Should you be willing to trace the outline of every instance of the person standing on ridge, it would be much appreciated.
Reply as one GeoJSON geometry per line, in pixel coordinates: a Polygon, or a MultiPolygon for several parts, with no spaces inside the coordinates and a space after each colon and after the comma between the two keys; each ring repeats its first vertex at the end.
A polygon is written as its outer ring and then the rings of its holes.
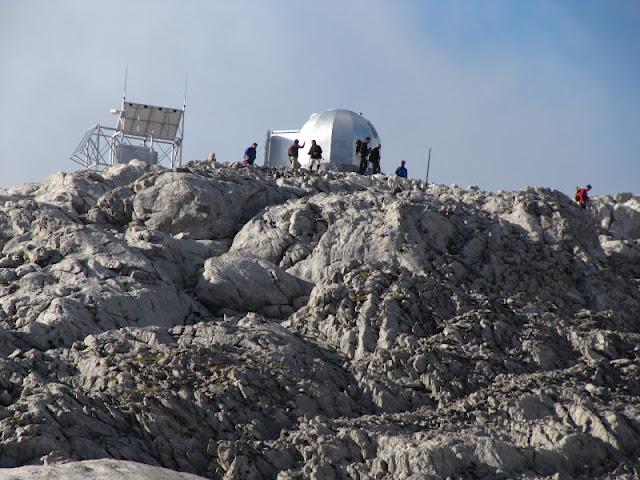
{"type": "Polygon", "coordinates": [[[369,160],[372,165],[372,174],[376,174],[380,173],[380,154],[381,144],[377,144],[369,153],[369,160]]]}
{"type": "Polygon", "coordinates": [[[395,174],[400,177],[405,178],[409,177],[408,176],[408,172],[406,167],[405,166],[406,163],[403,159],[400,166],[396,169],[395,174]]]}
{"type": "Polygon", "coordinates": [[[254,142],[251,146],[246,149],[244,153],[243,164],[246,165],[253,165],[255,161],[257,154],[257,148],[258,144],[254,142]]]}
{"type": "Polygon", "coordinates": [[[365,174],[368,168],[368,156],[370,151],[368,147],[368,144],[370,140],[370,137],[365,137],[365,139],[359,142],[356,142],[356,154],[360,161],[359,164],[359,173],[363,175],[365,174]]]}
{"type": "Polygon", "coordinates": [[[575,199],[579,204],[581,209],[586,209],[588,205],[589,199],[588,192],[592,189],[591,185],[587,185],[586,187],[581,188],[577,188],[576,191],[575,199]]]}
{"type": "Polygon", "coordinates": [[[300,164],[298,160],[299,153],[299,149],[303,148],[305,144],[300,145],[298,139],[295,139],[292,145],[288,149],[288,155],[291,167],[292,170],[296,170],[300,168],[300,164]]]}
{"type": "Polygon", "coordinates": [[[312,144],[308,152],[309,158],[310,156],[309,170],[313,172],[314,165],[317,165],[317,172],[320,168],[320,162],[322,158],[322,151],[321,146],[317,145],[316,140],[312,140],[312,144]]]}

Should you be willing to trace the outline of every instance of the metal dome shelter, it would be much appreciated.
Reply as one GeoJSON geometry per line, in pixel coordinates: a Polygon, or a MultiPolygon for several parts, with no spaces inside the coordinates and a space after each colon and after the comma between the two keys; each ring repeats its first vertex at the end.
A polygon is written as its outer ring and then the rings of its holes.
{"type": "Polygon", "coordinates": [[[360,114],[347,109],[331,109],[318,114],[314,112],[300,130],[268,130],[265,145],[265,166],[289,167],[287,149],[296,138],[305,143],[305,147],[300,156],[299,161],[304,168],[309,166],[309,158],[306,154],[311,144],[311,140],[315,140],[323,151],[322,168],[340,171],[358,171],[359,162],[356,157],[355,148],[356,140],[371,137],[370,146],[380,143],[379,135],[372,123],[360,114]]]}

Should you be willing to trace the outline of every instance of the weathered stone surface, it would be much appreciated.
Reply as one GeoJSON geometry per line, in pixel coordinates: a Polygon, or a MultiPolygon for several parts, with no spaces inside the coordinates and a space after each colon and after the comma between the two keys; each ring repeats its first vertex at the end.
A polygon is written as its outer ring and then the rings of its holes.
{"type": "Polygon", "coordinates": [[[205,262],[202,276],[196,288],[196,295],[202,302],[214,311],[225,310],[234,310],[242,312],[258,312],[276,318],[285,318],[307,301],[311,288],[311,284],[293,276],[276,266],[264,260],[234,252],[209,259],[205,262]]]}
{"type": "Polygon", "coordinates": [[[159,230],[186,239],[216,239],[232,237],[239,228],[240,223],[246,221],[267,205],[282,202],[296,194],[293,190],[281,189],[272,181],[259,182],[250,177],[219,174],[214,183],[206,177],[197,174],[167,172],[147,181],[154,183],[150,186],[137,184],[133,188],[137,192],[133,200],[133,219],[142,223],[149,228],[159,230]]]}
{"type": "Polygon", "coordinates": [[[0,470],[0,480],[45,480],[55,478],[69,480],[138,480],[142,479],[165,480],[200,480],[204,478],[195,475],[177,472],[159,467],[155,467],[135,462],[107,460],[89,460],[81,462],[51,464],[47,466],[27,466],[5,471],[0,470]]]}
{"type": "Polygon", "coordinates": [[[175,172],[134,162],[97,172],[54,174],[43,182],[0,191],[0,468],[0,478],[188,478],[187,473],[215,479],[569,478],[634,479],[640,475],[640,230],[638,197],[628,194],[594,198],[586,212],[561,193],[543,187],[493,193],[387,177],[326,172],[322,174],[193,162],[175,172]]]}

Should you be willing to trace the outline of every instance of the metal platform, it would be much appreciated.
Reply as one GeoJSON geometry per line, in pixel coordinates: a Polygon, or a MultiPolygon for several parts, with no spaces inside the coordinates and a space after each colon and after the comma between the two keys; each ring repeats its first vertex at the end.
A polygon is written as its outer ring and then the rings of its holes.
{"type": "Polygon", "coordinates": [[[168,164],[172,169],[182,164],[182,146],[184,135],[184,115],[186,107],[186,83],[185,87],[185,101],[182,109],[150,105],[126,100],[126,69],[125,72],[125,91],[120,109],[112,109],[111,113],[119,115],[115,128],[107,127],[98,124],[86,132],[70,159],[85,169],[98,169],[122,163],[126,163],[135,158],[151,164],[168,164]]]}

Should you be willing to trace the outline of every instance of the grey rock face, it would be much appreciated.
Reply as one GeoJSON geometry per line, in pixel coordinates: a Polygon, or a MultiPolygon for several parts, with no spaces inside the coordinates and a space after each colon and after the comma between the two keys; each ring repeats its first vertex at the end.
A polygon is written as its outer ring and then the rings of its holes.
{"type": "Polygon", "coordinates": [[[234,235],[240,223],[249,219],[266,205],[283,202],[295,195],[294,191],[279,189],[273,181],[258,182],[255,178],[238,176],[226,176],[219,169],[216,181],[212,182],[202,175],[166,172],[156,177],[147,179],[144,187],[139,183],[133,188],[138,191],[133,200],[133,219],[142,223],[149,228],[159,230],[186,239],[213,239],[228,238],[234,235]]]}
{"type": "Polygon", "coordinates": [[[171,470],[128,461],[100,460],[89,460],[80,462],[66,463],[55,463],[45,467],[41,466],[27,466],[13,469],[4,472],[0,469],[0,480],[18,480],[22,479],[37,480],[45,480],[55,478],[69,480],[111,480],[115,479],[124,480],[138,480],[142,479],[165,480],[203,480],[203,477],[185,473],[176,472],[171,470]]]}
{"type": "Polygon", "coordinates": [[[124,478],[317,479],[562,478],[633,479],[640,474],[640,227],[638,198],[630,194],[595,198],[586,212],[560,192],[542,188],[493,193],[381,176],[299,172],[194,162],[175,172],[135,162],[101,171],[53,175],[42,182],[0,191],[0,478],[124,478]]]}
{"type": "Polygon", "coordinates": [[[296,309],[306,303],[311,289],[311,284],[289,274],[273,264],[261,259],[235,253],[231,253],[206,260],[202,276],[196,288],[196,295],[203,303],[214,311],[223,310],[234,310],[242,312],[259,312],[274,318],[286,318],[296,309]]]}

